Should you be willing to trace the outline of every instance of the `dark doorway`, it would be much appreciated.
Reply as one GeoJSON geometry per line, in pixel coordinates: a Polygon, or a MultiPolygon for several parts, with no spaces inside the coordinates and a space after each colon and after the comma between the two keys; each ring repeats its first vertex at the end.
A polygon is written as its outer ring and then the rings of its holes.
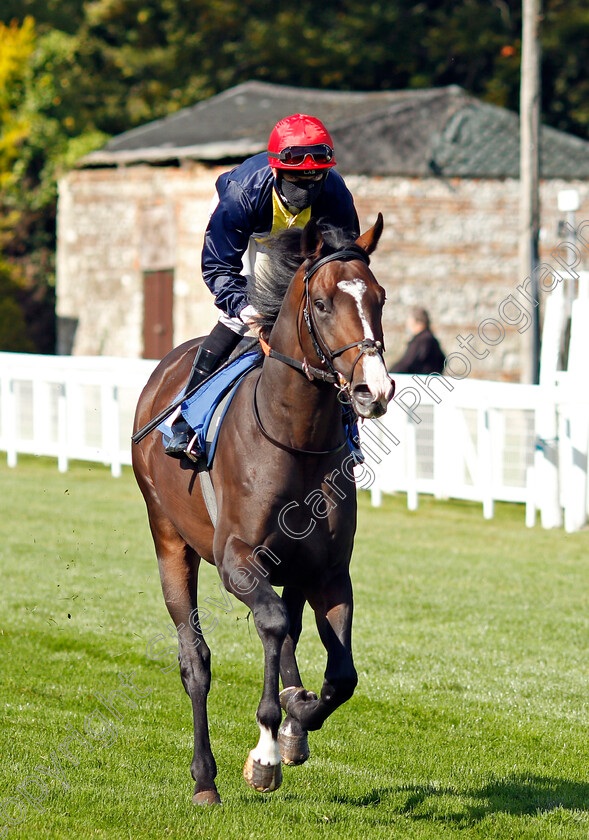
{"type": "Polygon", "coordinates": [[[144,279],[143,341],[143,358],[154,359],[160,359],[173,348],[173,291],[174,273],[173,269],[152,271],[145,271],[143,275],[144,279]]]}

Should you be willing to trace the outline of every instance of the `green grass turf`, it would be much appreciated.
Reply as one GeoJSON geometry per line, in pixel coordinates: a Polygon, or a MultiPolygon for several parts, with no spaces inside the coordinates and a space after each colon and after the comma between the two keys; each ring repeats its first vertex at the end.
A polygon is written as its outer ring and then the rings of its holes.
{"type": "MultiPolygon", "coordinates": [[[[63,476],[50,459],[23,458],[15,470],[0,465],[2,597],[0,601],[0,659],[2,723],[0,730],[0,838],[202,838],[240,840],[288,835],[340,838],[588,838],[589,834],[589,733],[587,712],[588,534],[525,528],[522,507],[497,504],[495,520],[484,522],[479,504],[422,499],[417,513],[407,512],[404,497],[386,498],[382,509],[372,509],[363,492],[353,568],[356,602],[353,645],[360,680],[356,695],[311,736],[311,758],[305,766],[285,769],[283,787],[270,796],[250,792],[241,776],[243,761],[257,739],[255,711],[261,689],[261,645],[244,607],[233,600],[231,613],[211,605],[209,642],[213,651],[213,681],[210,699],[211,737],[218,765],[223,808],[195,808],[190,804],[191,712],[176,670],[160,670],[175,660],[172,651],[157,661],[146,658],[146,644],[168,627],[144,505],[129,470],[117,481],[100,465],[76,464],[63,476]],[[144,696],[117,721],[99,703],[95,693],[108,694],[120,685],[116,674],[132,672],[144,696]],[[18,789],[39,765],[48,767],[57,753],[67,784],[45,775],[47,793],[38,810],[18,789]],[[86,720],[100,737],[93,751],[71,746],[74,763],[57,750],[73,728],[83,732],[86,720]],[[88,717],[99,707],[106,718],[88,717]]],[[[308,612],[298,657],[308,688],[320,689],[325,657],[308,612]]],[[[219,596],[216,572],[207,566],[201,578],[201,598],[219,596]]],[[[39,796],[35,781],[25,791],[39,796]]],[[[153,652],[169,645],[160,639],[153,652]]]]}

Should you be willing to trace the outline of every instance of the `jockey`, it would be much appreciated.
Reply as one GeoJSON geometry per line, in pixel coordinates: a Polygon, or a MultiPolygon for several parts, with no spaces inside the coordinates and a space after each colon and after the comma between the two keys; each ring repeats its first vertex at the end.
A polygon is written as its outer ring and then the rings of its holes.
{"type": "MultiPolygon", "coordinates": [[[[192,389],[211,374],[218,365],[227,358],[253,324],[256,312],[248,303],[246,295],[248,275],[253,275],[257,256],[264,250],[263,240],[291,226],[304,227],[312,216],[348,232],[351,238],[359,237],[359,224],[352,197],[341,176],[332,169],[336,164],[332,139],[324,126],[317,118],[300,113],[281,119],[271,132],[267,151],[253,156],[217,180],[214,206],[205,235],[202,257],[202,269],[204,281],[215,297],[215,304],[221,311],[218,323],[197,349],[186,391],[192,389]]],[[[182,458],[195,434],[179,413],[172,425],[173,434],[165,450],[171,457],[182,458]]]]}

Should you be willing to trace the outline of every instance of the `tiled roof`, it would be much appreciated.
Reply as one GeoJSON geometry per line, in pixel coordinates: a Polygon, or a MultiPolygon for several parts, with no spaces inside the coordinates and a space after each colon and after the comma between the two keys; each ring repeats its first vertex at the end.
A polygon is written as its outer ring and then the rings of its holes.
{"type": "MultiPolygon", "coordinates": [[[[514,113],[478,100],[457,87],[389,92],[340,92],[298,88],[255,82],[247,82],[172,115],[114,137],[102,149],[87,156],[79,164],[83,166],[130,164],[140,162],[161,162],[188,158],[212,162],[241,159],[265,149],[270,130],[278,120],[291,113],[310,113],[323,120],[334,139],[339,170],[344,174],[504,178],[519,176],[519,117],[514,113]]],[[[541,176],[545,178],[589,178],[589,142],[543,125],[541,133],[541,176]]]]}

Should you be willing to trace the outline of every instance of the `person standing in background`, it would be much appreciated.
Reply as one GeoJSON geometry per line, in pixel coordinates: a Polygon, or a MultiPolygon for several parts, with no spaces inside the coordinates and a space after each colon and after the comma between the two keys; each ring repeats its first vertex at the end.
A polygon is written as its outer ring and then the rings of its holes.
{"type": "Polygon", "coordinates": [[[428,312],[422,307],[415,306],[411,310],[407,320],[407,327],[412,336],[402,357],[393,364],[389,371],[391,373],[424,374],[442,373],[445,365],[445,356],[438,341],[430,329],[430,321],[428,312]]]}

